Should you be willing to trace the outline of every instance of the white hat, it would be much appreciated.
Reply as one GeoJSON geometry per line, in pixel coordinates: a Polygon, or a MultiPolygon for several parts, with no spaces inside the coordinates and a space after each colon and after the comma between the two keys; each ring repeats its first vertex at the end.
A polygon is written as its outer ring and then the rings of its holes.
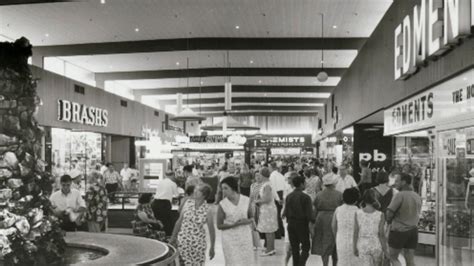
{"type": "Polygon", "coordinates": [[[332,173],[327,173],[329,174],[324,175],[322,179],[323,183],[323,185],[333,185],[337,184],[339,178],[336,174],[332,173]]]}
{"type": "Polygon", "coordinates": [[[74,179],[78,177],[82,176],[82,172],[81,171],[77,169],[74,169],[72,170],[68,173],[71,178],[74,179]]]}

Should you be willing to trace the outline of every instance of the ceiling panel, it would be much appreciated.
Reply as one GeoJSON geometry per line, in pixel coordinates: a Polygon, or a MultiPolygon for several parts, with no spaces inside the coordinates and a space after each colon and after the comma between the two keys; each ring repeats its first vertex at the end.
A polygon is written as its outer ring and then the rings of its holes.
{"type": "MultiPolygon", "coordinates": [[[[301,86],[335,86],[340,82],[340,77],[329,77],[327,81],[323,83],[317,81],[316,77],[241,77],[232,77],[231,82],[236,85],[262,85],[301,86]]],[[[133,80],[107,81],[108,82],[116,82],[133,89],[161,88],[178,87],[187,87],[188,79],[184,78],[179,79],[164,79],[142,80],[133,80]]],[[[210,77],[206,78],[189,78],[189,86],[195,87],[200,85],[205,86],[215,86],[222,85],[227,81],[227,77],[210,77]]]]}
{"type": "Polygon", "coordinates": [[[281,0],[144,0],[137,1],[123,0],[108,0],[103,6],[99,0],[77,2],[31,5],[0,6],[0,34],[15,39],[26,35],[34,45],[46,45],[101,42],[180,38],[189,37],[321,37],[320,13],[325,13],[325,37],[368,37],[391,4],[392,0],[302,0],[295,1],[281,0]]]}
{"type": "MultiPolygon", "coordinates": [[[[226,51],[178,51],[174,52],[165,52],[122,54],[83,56],[76,56],[62,57],[60,58],[88,70],[95,72],[136,71],[145,70],[176,69],[186,69],[186,60],[189,56],[189,68],[217,68],[226,66],[224,62],[226,51]]],[[[288,68],[309,67],[316,68],[321,67],[321,51],[253,51],[230,51],[229,56],[232,68],[270,68],[275,67],[288,68]]],[[[330,68],[348,68],[358,53],[356,50],[324,50],[324,66],[330,68]]]]}

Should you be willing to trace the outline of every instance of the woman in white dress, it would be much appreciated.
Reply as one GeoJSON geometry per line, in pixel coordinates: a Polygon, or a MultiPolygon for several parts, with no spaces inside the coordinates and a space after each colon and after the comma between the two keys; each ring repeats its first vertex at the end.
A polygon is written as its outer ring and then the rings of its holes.
{"type": "Polygon", "coordinates": [[[361,265],[358,259],[354,254],[353,250],[353,243],[352,243],[354,231],[354,219],[355,213],[359,210],[356,204],[358,201],[360,196],[359,191],[355,188],[345,189],[343,196],[343,200],[344,204],[336,208],[332,221],[332,228],[333,232],[336,237],[336,246],[338,261],[338,265],[343,266],[357,266],[361,265]]]}
{"type": "Polygon", "coordinates": [[[217,214],[217,228],[222,231],[222,243],[225,261],[226,265],[244,265],[246,266],[255,265],[255,260],[252,245],[252,229],[255,225],[250,206],[250,202],[249,198],[238,193],[238,181],[234,178],[226,178],[221,181],[220,185],[224,199],[220,201],[217,214]]]}
{"type": "Polygon", "coordinates": [[[384,231],[384,227],[385,221],[383,213],[377,210],[379,206],[374,190],[367,190],[362,197],[362,209],[357,211],[355,215],[355,219],[353,240],[353,247],[354,255],[360,258],[361,265],[368,266],[378,266],[383,264],[383,255],[387,254],[387,246],[384,231]]]}

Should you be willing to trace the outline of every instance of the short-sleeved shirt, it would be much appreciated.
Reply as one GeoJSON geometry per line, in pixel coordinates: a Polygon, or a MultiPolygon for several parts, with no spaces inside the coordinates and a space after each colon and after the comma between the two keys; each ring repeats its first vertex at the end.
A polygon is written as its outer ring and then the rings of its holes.
{"type": "Polygon", "coordinates": [[[394,214],[391,225],[391,231],[399,231],[404,232],[413,229],[417,227],[419,221],[422,202],[421,201],[421,197],[413,191],[405,190],[401,191],[395,195],[387,209],[387,211],[392,211],[394,214]]]}
{"type": "Polygon", "coordinates": [[[355,187],[357,187],[357,184],[352,176],[348,175],[346,175],[343,179],[341,176],[336,186],[336,190],[342,193],[347,189],[355,187]]]}
{"type": "Polygon", "coordinates": [[[106,171],[105,171],[103,175],[105,182],[105,184],[113,184],[118,183],[121,179],[121,177],[118,172],[114,171],[115,172],[111,172],[108,170],[106,171]]]}
{"type": "Polygon", "coordinates": [[[50,196],[50,200],[53,206],[55,206],[58,210],[63,211],[67,209],[71,209],[74,211],[78,210],[79,207],[86,207],[86,204],[79,191],[75,189],[71,189],[69,193],[66,195],[60,190],[55,192],[50,196]]]}
{"type": "Polygon", "coordinates": [[[167,200],[171,202],[173,197],[178,196],[178,188],[175,182],[174,182],[168,178],[163,178],[165,179],[159,179],[156,185],[156,190],[155,197],[153,197],[157,200],[167,200]]]}

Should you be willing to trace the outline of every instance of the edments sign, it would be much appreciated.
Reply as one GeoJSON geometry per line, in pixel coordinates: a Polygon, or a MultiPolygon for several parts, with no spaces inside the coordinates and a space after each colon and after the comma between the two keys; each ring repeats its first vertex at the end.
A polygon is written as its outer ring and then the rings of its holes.
{"type": "Polygon", "coordinates": [[[78,103],[65,100],[58,100],[58,120],[67,122],[84,124],[93,126],[106,127],[108,123],[108,111],[104,109],[94,107],[90,107],[83,104],[78,103]]]}
{"type": "Polygon", "coordinates": [[[434,109],[433,92],[429,92],[429,93],[422,95],[402,104],[397,106],[392,109],[392,123],[395,127],[409,125],[415,123],[424,121],[433,117],[434,109]]]}
{"type": "Polygon", "coordinates": [[[225,143],[227,142],[227,138],[221,135],[210,135],[208,136],[191,136],[190,138],[190,142],[199,143],[225,143]]]}
{"type": "Polygon", "coordinates": [[[439,56],[458,43],[459,39],[466,37],[472,34],[470,26],[474,26],[474,0],[421,0],[420,5],[414,6],[412,14],[406,15],[403,20],[396,28],[394,34],[394,74],[395,80],[401,79],[405,79],[416,72],[419,66],[423,65],[426,60],[433,57],[439,56]]]}

